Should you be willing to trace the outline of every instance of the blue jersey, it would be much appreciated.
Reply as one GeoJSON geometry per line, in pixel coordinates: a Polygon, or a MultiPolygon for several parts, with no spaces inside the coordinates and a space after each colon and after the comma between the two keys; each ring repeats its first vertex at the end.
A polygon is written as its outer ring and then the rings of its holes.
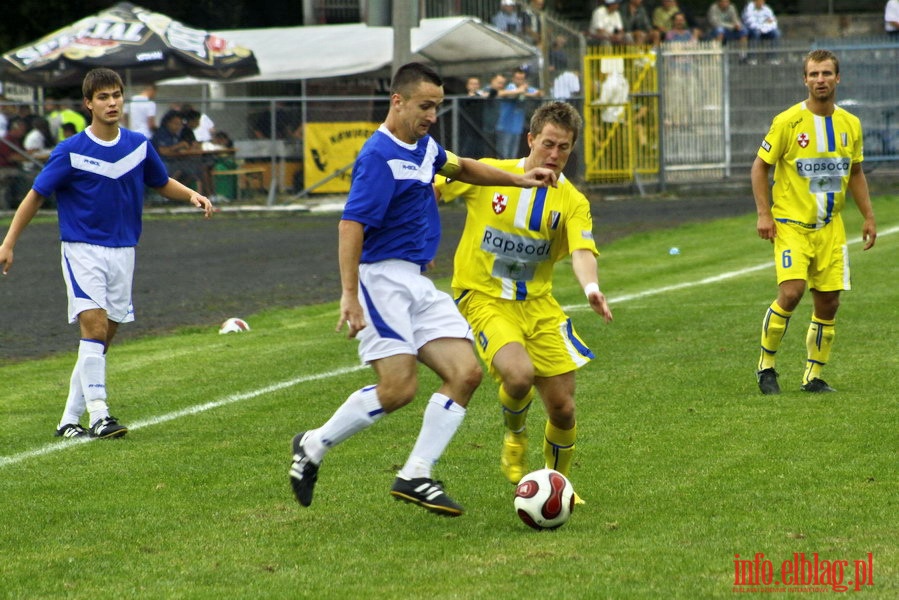
{"type": "Polygon", "coordinates": [[[382,125],[363,146],[357,158],[353,171],[351,187],[342,218],[364,224],[364,236],[361,263],[371,263],[391,259],[405,260],[423,266],[433,259],[439,242],[439,218],[432,184],[434,176],[447,162],[447,152],[429,135],[412,144],[401,142],[382,125]]]}
{"type": "Polygon", "coordinates": [[[80,242],[109,247],[132,247],[137,245],[141,231],[141,219],[145,186],[157,188],[165,185],[169,179],[165,166],[156,151],[143,135],[120,127],[118,137],[110,142],[100,140],[87,129],[57,145],[44,168],[36,177],[33,187],[38,194],[47,198],[56,192],[61,241],[80,242]]]}

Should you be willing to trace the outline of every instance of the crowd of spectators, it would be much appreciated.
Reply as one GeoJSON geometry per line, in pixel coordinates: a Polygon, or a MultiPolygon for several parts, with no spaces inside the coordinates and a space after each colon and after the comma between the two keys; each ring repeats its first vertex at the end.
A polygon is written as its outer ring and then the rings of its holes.
{"type": "Polygon", "coordinates": [[[27,191],[34,176],[59,141],[84,129],[87,123],[86,115],[80,109],[80,105],[73,101],[48,97],[41,111],[36,111],[33,105],[26,103],[14,103],[0,95],[0,206],[16,207],[27,191]]]}
{"type": "MultiPolygon", "coordinates": [[[[677,20],[684,20],[691,39],[738,45],[741,57],[746,59],[748,46],[766,43],[775,45],[781,35],[774,12],[764,0],[746,0],[742,10],[731,0],[711,0],[701,20],[676,0],[595,0],[596,5],[584,20],[588,24],[584,34],[590,44],[605,45],[655,45],[668,41],[680,41],[687,36],[680,30],[669,36],[677,20]]],[[[544,44],[540,15],[544,12],[545,0],[499,0],[499,8],[490,21],[495,27],[540,47],[544,44]]]]}
{"type": "MultiPolygon", "coordinates": [[[[48,97],[38,112],[30,103],[14,103],[0,96],[0,208],[7,207],[14,208],[27,192],[34,176],[59,142],[87,128],[89,117],[78,101],[48,97]]],[[[151,85],[132,98],[125,109],[128,120],[154,145],[168,166],[170,176],[197,187],[200,192],[216,196],[211,174],[220,150],[233,152],[233,143],[225,132],[216,132],[214,124],[208,116],[187,105],[172,105],[162,116],[157,127],[155,96],[155,87],[151,85]]]]}

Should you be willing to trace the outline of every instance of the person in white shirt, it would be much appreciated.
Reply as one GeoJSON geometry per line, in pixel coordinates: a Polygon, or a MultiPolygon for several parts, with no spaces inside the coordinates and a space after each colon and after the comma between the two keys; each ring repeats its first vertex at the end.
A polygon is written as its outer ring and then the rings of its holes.
{"type": "Polygon", "coordinates": [[[780,33],[775,15],[772,9],[766,4],[765,0],[752,0],[745,6],[742,16],[743,21],[748,33],[751,42],[757,42],[760,40],[768,40],[775,41],[780,38],[780,33]]]}
{"type": "Polygon", "coordinates": [[[899,37],[899,0],[888,0],[885,6],[884,21],[885,32],[892,37],[899,37]]]}
{"type": "Polygon", "coordinates": [[[613,44],[618,45],[626,43],[626,35],[620,11],[620,0],[600,0],[601,4],[592,13],[588,32],[589,38],[592,42],[607,45],[613,44]]]}
{"type": "Polygon", "coordinates": [[[140,94],[133,96],[126,109],[128,116],[128,120],[129,128],[142,134],[148,139],[152,138],[157,127],[156,120],[156,104],[153,100],[156,95],[156,86],[152,83],[143,88],[140,94]]]}

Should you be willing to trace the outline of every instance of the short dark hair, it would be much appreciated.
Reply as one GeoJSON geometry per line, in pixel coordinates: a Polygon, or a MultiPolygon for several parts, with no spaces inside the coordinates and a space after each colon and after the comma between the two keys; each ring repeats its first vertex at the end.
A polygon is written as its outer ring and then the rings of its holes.
{"type": "Polygon", "coordinates": [[[85,75],[82,86],[82,93],[84,98],[88,100],[92,100],[95,93],[100,90],[112,88],[117,88],[120,92],[124,93],[124,85],[122,80],[118,73],[108,68],[98,68],[90,71],[85,75]]]}
{"type": "Polygon", "coordinates": [[[443,81],[437,73],[431,68],[421,63],[415,62],[411,62],[400,67],[395,73],[391,83],[391,94],[398,94],[404,97],[408,97],[411,93],[411,87],[423,82],[429,82],[439,87],[443,87],[443,81]]]}
{"type": "Polygon", "coordinates": [[[579,132],[583,125],[583,121],[580,115],[574,106],[566,102],[558,101],[554,101],[540,105],[532,116],[530,122],[530,133],[535,136],[541,132],[547,123],[551,123],[563,129],[573,132],[573,142],[577,140],[579,132]]]}
{"type": "Polygon", "coordinates": [[[803,75],[807,74],[807,66],[809,62],[823,62],[830,59],[834,64],[835,72],[838,75],[840,71],[839,60],[835,54],[831,51],[826,49],[817,49],[809,52],[805,57],[803,63],[803,75]]]}

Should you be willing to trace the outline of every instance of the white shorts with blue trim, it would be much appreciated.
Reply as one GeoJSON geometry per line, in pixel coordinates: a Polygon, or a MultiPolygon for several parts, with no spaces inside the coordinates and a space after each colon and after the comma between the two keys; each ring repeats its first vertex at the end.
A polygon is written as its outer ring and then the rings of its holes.
{"type": "Polygon", "coordinates": [[[61,242],[61,263],[68,296],[68,318],[70,323],[75,323],[80,313],[86,310],[99,309],[105,310],[109,320],[119,323],[132,322],[134,318],[132,299],[132,285],[135,261],[135,248],[131,247],[114,248],[74,242],[61,242]]]}
{"type": "Polygon", "coordinates": [[[359,355],[362,361],[367,362],[391,356],[403,354],[417,355],[420,348],[430,341],[441,338],[458,338],[473,341],[471,329],[456,307],[450,295],[437,289],[431,280],[423,275],[419,266],[410,262],[398,260],[389,260],[376,263],[359,265],[360,285],[359,299],[363,307],[367,326],[358,333],[359,355]]]}

